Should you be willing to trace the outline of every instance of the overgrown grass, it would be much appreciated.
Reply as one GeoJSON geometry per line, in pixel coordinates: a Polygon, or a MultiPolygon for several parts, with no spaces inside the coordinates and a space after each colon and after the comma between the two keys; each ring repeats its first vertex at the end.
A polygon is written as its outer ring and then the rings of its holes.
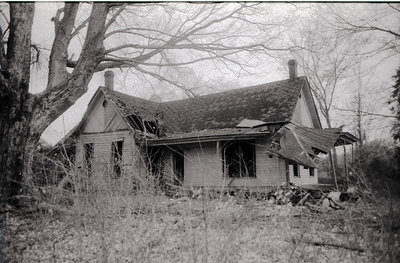
{"type": "Polygon", "coordinates": [[[203,199],[195,200],[188,198],[173,199],[160,195],[137,194],[121,202],[120,197],[107,197],[95,203],[75,206],[71,207],[68,214],[58,212],[37,214],[31,216],[10,214],[5,234],[6,240],[4,248],[6,262],[300,262],[399,262],[399,234],[398,230],[399,200],[394,200],[391,207],[385,199],[375,203],[360,202],[348,204],[346,210],[321,213],[314,213],[304,207],[294,207],[290,205],[272,205],[264,201],[258,201],[249,199],[239,200],[235,197],[225,197],[218,199],[210,199],[203,195],[203,199]]]}
{"type": "Polygon", "coordinates": [[[7,212],[6,225],[2,247],[3,262],[400,262],[399,238],[400,199],[366,198],[353,203],[344,203],[345,210],[317,212],[311,210],[304,206],[277,205],[241,194],[235,196],[210,194],[205,191],[198,191],[196,198],[191,198],[190,192],[180,188],[179,198],[172,198],[165,195],[158,180],[151,176],[137,178],[130,173],[123,174],[120,178],[111,180],[109,172],[88,178],[70,168],[67,172],[69,188],[64,183],[66,190],[57,186],[30,187],[35,196],[32,206],[37,209],[22,213],[7,212]]]}

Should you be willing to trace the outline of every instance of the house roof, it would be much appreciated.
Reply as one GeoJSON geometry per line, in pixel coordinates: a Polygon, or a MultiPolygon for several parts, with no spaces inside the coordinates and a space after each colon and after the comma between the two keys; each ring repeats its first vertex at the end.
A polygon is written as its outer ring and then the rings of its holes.
{"type": "Polygon", "coordinates": [[[166,130],[166,134],[176,133],[229,128],[234,128],[244,119],[252,119],[261,121],[267,123],[285,123],[291,120],[301,90],[307,82],[306,77],[300,77],[295,81],[285,80],[221,92],[188,99],[159,103],[146,100],[102,88],[106,95],[114,101],[124,115],[137,114],[146,119],[152,119],[156,118],[161,119],[166,130]]]}
{"type": "Polygon", "coordinates": [[[155,102],[148,100],[128,95],[117,91],[106,89],[108,88],[101,87],[101,89],[106,96],[113,101],[120,111],[124,116],[128,116],[133,114],[138,115],[145,119],[152,119],[158,116],[162,111],[160,103],[155,102]]]}
{"type": "MultiPolygon", "coordinates": [[[[148,145],[152,146],[237,139],[241,140],[270,135],[273,141],[270,148],[282,157],[289,159],[310,167],[316,167],[312,158],[320,152],[326,153],[335,145],[348,144],[357,141],[356,137],[339,129],[320,129],[320,122],[315,108],[316,128],[309,128],[291,123],[298,99],[303,89],[308,97],[308,104],[314,104],[306,77],[299,77],[295,81],[285,80],[221,92],[193,98],[160,103],[146,100],[102,87],[96,92],[89,105],[102,93],[109,99],[132,130],[136,130],[133,124],[139,121],[152,127],[158,123],[163,131],[162,135],[157,132],[147,137],[146,129],[136,137],[146,139],[148,145]]],[[[84,119],[88,118],[88,110],[85,114],[84,119]]],[[[83,120],[79,126],[83,126],[83,120]]]]}

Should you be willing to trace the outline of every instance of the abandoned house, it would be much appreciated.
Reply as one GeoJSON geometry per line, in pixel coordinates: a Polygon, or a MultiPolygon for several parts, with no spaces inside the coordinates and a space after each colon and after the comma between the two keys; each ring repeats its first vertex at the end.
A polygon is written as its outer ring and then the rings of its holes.
{"type": "Polygon", "coordinates": [[[76,161],[79,169],[93,176],[108,174],[115,178],[126,176],[140,177],[155,174],[171,179],[174,184],[186,186],[225,187],[265,187],[281,185],[289,182],[299,185],[318,184],[317,155],[321,153],[326,154],[336,145],[350,144],[356,141],[356,137],[339,129],[322,129],[315,103],[306,77],[297,77],[296,60],[290,60],[289,65],[289,79],[186,99],[159,103],[127,95],[114,90],[113,72],[109,71],[105,73],[105,87],[99,87],[90,102],[82,120],[73,132],[77,138],[76,161]]]}

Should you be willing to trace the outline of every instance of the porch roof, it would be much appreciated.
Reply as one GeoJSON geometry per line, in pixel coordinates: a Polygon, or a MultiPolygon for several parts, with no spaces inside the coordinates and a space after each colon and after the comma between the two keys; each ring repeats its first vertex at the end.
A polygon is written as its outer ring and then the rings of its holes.
{"type": "Polygon", "coordinates": [[[341,128],[327,129],[318,129],[301,126],[292,123],[288,123],[281,128],[272,138],[272,139],[278,147],[272,148],[282,157],[310,167],[317,167],[313,159],[318,153],[328,153],[334,146],[350,144],[359,140],[358,138],[347,132],[343,132],[341,128]]]}
{"type": "Polygon", "coordinates": [[[240,140],[251,139],[262,136],[271,135],[272,131],[266,126],[258,128],[229,128],[208,130],[194,131],[186,133],[175,133],[165,137],[156,138],[152,139],[147,139],[147,144],[150,146],[156,146],[167,145],[182,144],[204,142],[216,141],[227,140],[240,140]]]}

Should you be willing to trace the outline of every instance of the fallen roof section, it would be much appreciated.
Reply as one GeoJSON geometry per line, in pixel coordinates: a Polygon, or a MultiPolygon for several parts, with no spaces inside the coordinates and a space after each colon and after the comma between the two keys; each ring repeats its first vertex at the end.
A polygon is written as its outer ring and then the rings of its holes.
{"type": "Polygon", "coordinates": [[[316,129],[290,123],[288,123],[281,128],[272,138],[276,145],[278,142],[279,148],[274,150],[282,157],[310,167],[317,167],[313,159],[313,158],[321,152],[327,154],[334,146],[341,145],[350,144],[359,140],[355,136],[347,132],[342,132],[341,128],[327,129],[316,129]]]}

